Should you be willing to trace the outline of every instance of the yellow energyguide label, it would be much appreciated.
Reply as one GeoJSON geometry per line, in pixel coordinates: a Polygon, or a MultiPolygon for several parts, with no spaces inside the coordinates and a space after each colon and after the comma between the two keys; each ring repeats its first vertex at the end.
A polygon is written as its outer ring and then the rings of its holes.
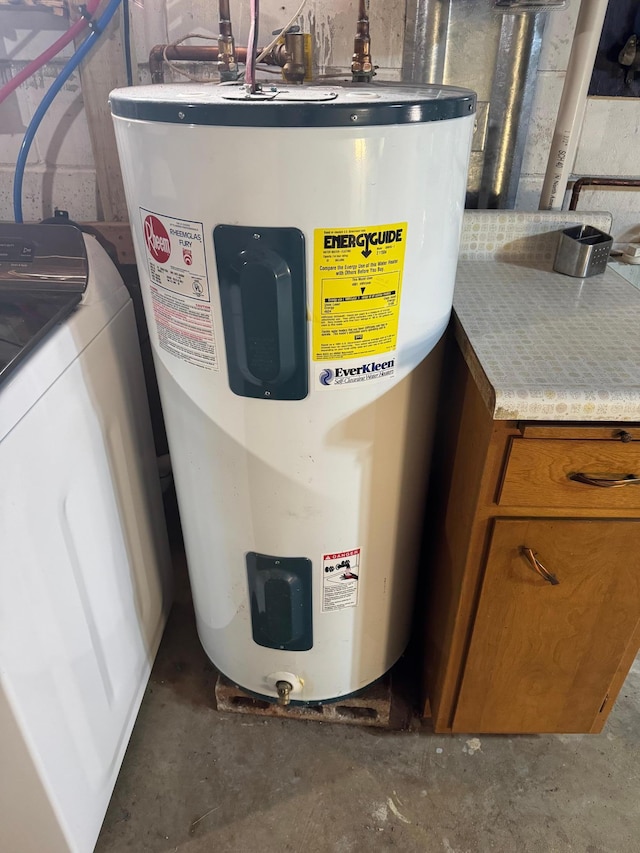
{"type": "Polygon", "coordinates": [[[313,276],[314,298],[313,336],[313,357],[315,361],[346,360],[394,352],[396,345],[407,230],[407,222],[389,224],[351,228],[336,228],[316,229],[314,235],[314,265],[313,276]]]}

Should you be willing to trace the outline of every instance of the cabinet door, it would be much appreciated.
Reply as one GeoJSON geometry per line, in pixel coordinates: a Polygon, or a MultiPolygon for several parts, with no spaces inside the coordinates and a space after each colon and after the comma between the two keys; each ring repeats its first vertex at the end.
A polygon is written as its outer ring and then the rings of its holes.
{"type": "Polygon", "coordinates": [[[497,519],[494,526],[480,598],[453,723],[453,731],[520,733],[553,732],[588,732],[600,728],[616,696],[608,696],[610,686],[640,618],[640,521],[540,519],[497,519]],[[558,579],[557,585],[545,580],[523,553],[531,548],[541,564],[558,579]]]}

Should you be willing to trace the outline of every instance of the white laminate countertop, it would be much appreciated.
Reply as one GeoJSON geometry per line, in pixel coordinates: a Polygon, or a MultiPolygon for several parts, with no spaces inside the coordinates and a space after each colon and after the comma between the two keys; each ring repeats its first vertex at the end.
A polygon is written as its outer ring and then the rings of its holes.
{"type": "MultiPolygon", "coordinates": [[[[487,214],[466,215],[454,300],[455,326],[458,342],[490,412],[497,420],[596,421],[640,421],[640,291],[610,268],[605,274],[580,280],[551,271],[557,237],[555,221],[548,230],[544,214],[535,214],[545,233],[511,239],[503,224],[500,244],[483,253],[478,251],[477,232],[473,250],[469,250],[470,223],[484,227],[487,214]],[[509,252],[509,247],[518,244],[518,252],[509,252]],[[535,254],[521,248],[535,246],[535,254]]],[[[606,222],[589,220],[587,214],[579,214],[580,220],[606,229],[606,222]]],[[[576,215],[563,213],[563,219],[576,215]]],[[[497,213],[491,218],[498,223],[497,213]]]]}

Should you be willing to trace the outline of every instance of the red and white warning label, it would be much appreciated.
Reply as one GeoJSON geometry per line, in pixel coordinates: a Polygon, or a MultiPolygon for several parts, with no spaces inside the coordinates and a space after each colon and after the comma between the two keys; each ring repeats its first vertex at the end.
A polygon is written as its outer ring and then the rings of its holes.
{"type": "Polygon", "coordinates": [[[358,600],[358,594],[361,572],[361,548],[351,550],[322,555],[323,588],[322,593],[322,612],[338,611],[357,606],[358,600]]]}
{"type": "Polygon", "coordinates": [[[185,304],[181,298],[152,286],[151,292],[154,316],[156,323],[159,345],[162,349],[180,359],[196,366],[208,369],[217,369],[217,356],[212,328],[211,307],[209,303],[199,303],[185,304]]]}
{"type": "Polygon", "coordinates": [[[177,358],[205,369],[218,369],[218,363],[205,252],[203,223],[170,217],[140,208],[146,257],[150,280],[153,310],[160,347],[177,358]]]}

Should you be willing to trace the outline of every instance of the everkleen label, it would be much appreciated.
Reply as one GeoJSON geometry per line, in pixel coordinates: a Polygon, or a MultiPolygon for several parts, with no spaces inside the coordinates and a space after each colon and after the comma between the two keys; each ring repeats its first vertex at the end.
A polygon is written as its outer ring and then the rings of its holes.
{"type": "Polygon", "coordinates": [[[320,387],[337,387],[364,383],[378,379],[389,378],[395,375],[395,355],[386,355],[384,360],[377,359],[360,361],[344,361],[332,366],[323,366],[318,369],[317,380],[320,387]]]}
{"type": "Polygon", "coordinates": [[[407,222],[366,227],[343,229],[316,229],[314,237],[314,286],[313,359],[325,363],[316,370],[317,387],[336,387],[394,375],[395,357],[407,228],[407,222]]]}

